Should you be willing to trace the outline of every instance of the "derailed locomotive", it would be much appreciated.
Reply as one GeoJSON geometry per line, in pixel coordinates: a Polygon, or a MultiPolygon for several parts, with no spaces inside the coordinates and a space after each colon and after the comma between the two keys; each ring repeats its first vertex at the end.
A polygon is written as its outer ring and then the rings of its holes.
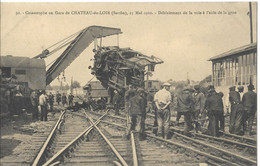
{"type": "Polygon", "coordinates": [[[154,56],[148,56],[141,53],[133,50],[129,48],[120,48],[117,46],[112,46],[108,47],[99,47],[96,51],[94,48],[94,64],[91,74],[95,75],[96,77],[101,83],[108,91],[109,95],[112,96],[113,90],[116,90],[123,94],[128,85],[132,85],[138,88],[139,87],[144,88],[144,78],[147,73],[148,75],[150,71],[154,71],[155,65],[163,62],[162,60],[154,56]]]}

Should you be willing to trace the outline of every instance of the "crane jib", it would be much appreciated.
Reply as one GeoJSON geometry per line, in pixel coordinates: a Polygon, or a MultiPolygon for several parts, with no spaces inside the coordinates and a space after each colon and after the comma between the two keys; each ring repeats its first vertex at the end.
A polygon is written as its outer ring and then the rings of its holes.
{"type": "Polygon", "coordinates": [[[47,86],[49,84],[63,71],[84,51],[93,41],[95,38],[99,38],[122,33],[120,28],[115,28],[105,27],[99,26],[92,26],[85,28],[70,44],[65,50],[57,59],[47,71],[46,74],[46,82],[47,86]]]}

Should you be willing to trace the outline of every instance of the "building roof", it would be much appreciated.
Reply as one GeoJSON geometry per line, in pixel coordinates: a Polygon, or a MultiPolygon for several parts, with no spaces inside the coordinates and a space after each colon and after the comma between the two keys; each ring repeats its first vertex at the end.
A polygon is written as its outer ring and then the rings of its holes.
{"type": "Polygon", "coordinates": [[[45,63],[45,61],[41,59],[34,59],[26,57],[20,57],[8,55],[6,56],[0,56],[0,67],[5,67],[22,68],[46,68],[45,63]]]}
{"type": "Polygon", "coordinates": [[[257,43],[252,43],[244,46],[229,50],[229,51],[223,53],[213,57],[208,60],[211,61],[223,58],[234,55],[244,52],[253,50],[257,48],[257,43]]]}
{"type": "Polygon", "coordinates": [[[92,91],[93,89],[98,90],[106,90],[102,85],[100,81],[91,81],[91,82],[86,84],[83,88],[84,89],[85,89],[89,87],[90,84],[91,86],[92,91]]]}

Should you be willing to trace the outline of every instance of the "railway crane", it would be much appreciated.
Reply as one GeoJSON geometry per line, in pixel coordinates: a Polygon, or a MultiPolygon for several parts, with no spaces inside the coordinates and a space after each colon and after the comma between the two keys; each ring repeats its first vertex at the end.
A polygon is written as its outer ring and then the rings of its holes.
{"type": "MultiPolygon", "coordinates": [[[[144,77],[147,72],[145,69],[146,67],[153,70],[156,64],[164,63],[162,60],[154,56],[147,56],[139,52],[133,50],[129,48],[120,48],[117,46],[112,46],[104,47],[100,45],[97,49],[93,49],[94,54],[94,63],[93,67],[90,67],[93,75],[97,78],[106,89],[116,89],[119,91],[123,91],[127,86],[127,85],[131,84],[137,87],[144,87],[144,77]]],[[[64,52],[60,55],[46,72],[46,85],[50,84],[53,80],[73,62],[91,43],[99,38],[101,39],[108,36],[122,34],[121,29],[117,28],[106,27],[100,26],[91,26],[86,28],[79,32],[77,36],[72,40],[63,43],[63,45],[56,48],[51,51],[45,50],[39,55],[33,58],[45,58],[56,52],[59,49],[63,47],[68,45],[64,52]]]]}
{"type": "MultiPolygon", "coordinates": [[[[89,26],[53,45],[45,50],[40,54],[32,58],[24,57],[4,56],[0,56],[1,90],[2,94],[4,94],[8,86],[2,81],[5,77],[10,77],[14,75],[16,78],[14,82],[10,81],[7,84],[15,84],[24,86],[24,90],[23,95],[29,103],[30,90],[40,90],[44,89],[70,65],[93,41],[102,40],[102,38],[113,35],[118,35],[122,33],[121,29],[101,26],[89,26]],[[51,65],[46,72],[46,68],[44,59],[65,47],[67,48],[62,53],[51,65]]],[[[144,69],[147,68],[152,69],[157,64],[163,63],[163,61],[153,56],[148,56],[128,48],[120,48],[117,46],[104,47],[100,45],[98,48],[93,50],[94,54],[94,64],[91,72],[101,83],[105,89],[112,90],[116,89],[123,93],[127,85],[131,84],[137,87],[143,87],[144,83],[144,77],[148,72],[144,69]]],[[[5,100],[1,101],[1,103],[5,103],[5,100]]]]}

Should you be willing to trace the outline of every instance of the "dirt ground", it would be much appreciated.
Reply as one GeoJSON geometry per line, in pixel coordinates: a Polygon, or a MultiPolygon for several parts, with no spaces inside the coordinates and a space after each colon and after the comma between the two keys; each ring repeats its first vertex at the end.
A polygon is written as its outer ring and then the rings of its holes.
{"type": "Polygon", "coordinates": [[[49,127],[50,123],[53,123],[53,119],[56,119],[55,114],[57,113],[48,113],[48,117],[50,121],[47,122],[43,121],[38,121],[32,120],[32,115],[25,112],[19,115],[15,115],[12,119],[8,117],[2,117],[0,123],[1,123],[0,136],[1,136],[0,143],[0,160],[3,158],[13,154],[17,154],[17,152],[22,151],[23,147],[27,146],[29,144],[33,134],[42,132],[50,130],[49,127]]]}

